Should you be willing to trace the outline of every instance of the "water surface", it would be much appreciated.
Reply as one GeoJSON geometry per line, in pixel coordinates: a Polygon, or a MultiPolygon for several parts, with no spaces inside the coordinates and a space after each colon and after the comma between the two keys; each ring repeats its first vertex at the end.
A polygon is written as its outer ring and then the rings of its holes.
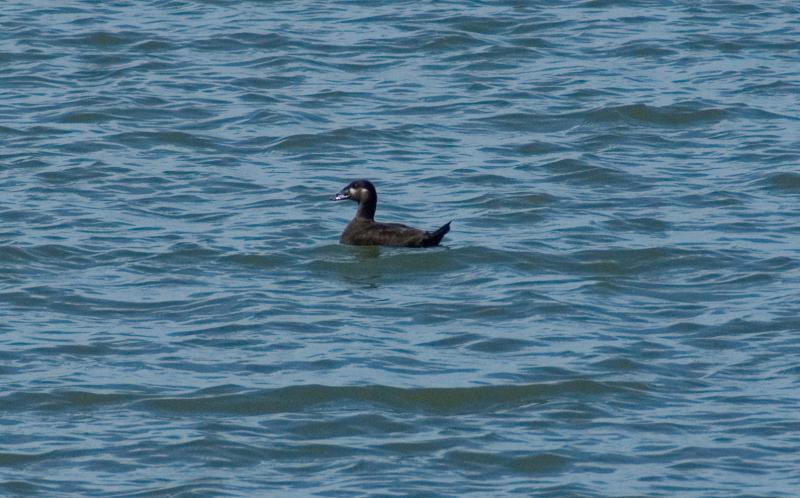
{"type": "Polygon", "coordinates": [[[527,2],[76,1],[3,2],[0,6],[0,434],[0,494],[12,496],[657,496],[794,496],[800,487],[800,368],[800,121],[800,11],[794,2],[527,2]],[[336,242],[355,206],[327,201],[342,186],[359,176],[374,180],[380,192],[379,219],[430,228],[455,219],[442,247],[429,250],[343,247],[336,242]]]}

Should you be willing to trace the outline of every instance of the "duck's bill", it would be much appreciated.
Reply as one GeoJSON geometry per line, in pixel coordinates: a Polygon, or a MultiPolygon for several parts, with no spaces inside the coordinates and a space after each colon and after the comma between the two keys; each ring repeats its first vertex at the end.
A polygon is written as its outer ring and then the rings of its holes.
{"type": "Polygon", "coordinates": [[[344,191],[337,193],[333,198],[332,196],[331,200],[336,201],[346,200],[351,198],[349,192],[344,191]]]}

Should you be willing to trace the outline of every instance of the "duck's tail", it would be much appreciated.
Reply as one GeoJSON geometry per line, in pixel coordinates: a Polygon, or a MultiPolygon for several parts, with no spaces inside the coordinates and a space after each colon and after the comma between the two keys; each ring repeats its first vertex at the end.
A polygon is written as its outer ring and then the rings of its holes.
{"type": "Polygon", "coordinates": [[[423,247],[429,247],[438,245],[446,233],[447,234],[450,230],[450,224],[452,223],[452,219],[451,221],[445,224],[436,230],[427,234],[423,242],[423,247]]]}

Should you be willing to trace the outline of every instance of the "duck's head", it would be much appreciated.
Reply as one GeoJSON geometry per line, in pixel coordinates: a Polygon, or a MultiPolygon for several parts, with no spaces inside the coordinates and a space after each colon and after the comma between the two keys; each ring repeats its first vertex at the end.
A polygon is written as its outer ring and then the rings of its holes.
{"type": "Polygon", "coordinates": [[[350,199],[359,203],[365,203],[370,201],[377,202],[377,194],[374,186],[370,181],[361,179],[351,182],[332,198],[332,200],[338,201],[350,199]]]}

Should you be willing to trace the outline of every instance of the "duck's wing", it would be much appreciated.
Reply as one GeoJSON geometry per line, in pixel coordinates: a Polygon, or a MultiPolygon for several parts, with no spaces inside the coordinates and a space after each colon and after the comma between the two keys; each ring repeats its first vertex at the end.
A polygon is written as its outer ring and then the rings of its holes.
{"type": "Polygon", "coordinates": [[[426,236],[426,232],[418,229],[401,224],[393,223],[384,223],[374,222],[354,235],[352,242],[356,245],[374,245],[389,246],[422,247],[426,236]]]}
{"type": "Polygon", "coordinates": [[[428,232],[401,224],[373,222],[366,226],[352,232],[347,243],[358,245],[373,245],[407,247],[428,247],[437,245],[449,230],[449,223],[433,232],[428,232]]]}

